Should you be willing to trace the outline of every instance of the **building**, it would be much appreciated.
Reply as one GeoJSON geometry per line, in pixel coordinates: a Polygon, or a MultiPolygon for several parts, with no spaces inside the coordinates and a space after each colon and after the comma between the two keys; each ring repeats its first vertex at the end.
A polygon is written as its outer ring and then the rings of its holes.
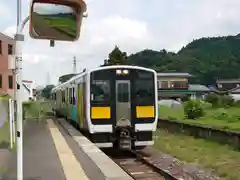
{"type": "Polygon", "coordinates": [[[221,91],[230,91],[236,88],[240,87],[240,79],[220,79],[216,81],[216,85],[218,90],[221,91]]]}
{"type": "Polygon", "coordinates": [[[189,84],[188,79],[193,76],[188,73],[157,73],[158,85],[159,99],[172,98],[180,98],[184,96],[187,92],[189,87],[189,84]]]}
{"type": "Polygon", "coordinates": [[[227,91],[227,94],[231,96],[235,101],[240,101],[240,86],[239,86],[237,87],[236,87],[232,89],[227,91]]]}
{"type": "Polygon", "coordinates": [[[189,84],[189,89],[188,89],[191,99],[199,99],[204,100],[206,95],[211,92],[212,92],[212,90],[204,85],[198,84],[189,84]]]}
{"type": "Polygon", "coordinates": [[[194,77],[188,73],[159,73],[157,74],[158,78],[158,96],[159,100],[162,99],[177,99],[185,97],[183,96],[188,96],[192,99],[204,99],[206,94],[213,91],[207,87],[203,85],[199,84],[189,84],[189,78],[194,77]]]}
{"type": "Polygon", "coordinates": [[[157,73],[158,83],[158,89],[164,90],[164,89],[168,90],[169,89],[188,89],[189,85],[188,84],[188,78],[192,77],[193,76],[188,73],[157,73]]]}
{"type": "Polygon", "coordinates": [[[0,93],[3,94],[7,94],[11,96],[12,98],[14,95],[15,81],[15,77],[12,70],[9,70],[9,65],[10,61],[9,60],[10,58],[13,54],[15,50],[15,40],[1,33],[0,34],[0,93]]]}

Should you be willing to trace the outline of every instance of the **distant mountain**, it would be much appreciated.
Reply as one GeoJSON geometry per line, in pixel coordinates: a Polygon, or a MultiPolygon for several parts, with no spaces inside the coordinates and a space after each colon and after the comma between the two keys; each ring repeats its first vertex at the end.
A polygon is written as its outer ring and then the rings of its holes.
{"type": "Polygon", "coordinates": [[[193,81],[195,83],[200,83],[208,85],[215,83],[216,78],[240,78],[240,34],[234,36],[214,37],[210,38],[203,38],[193,41],[182,48],[179,52],[175,53],[164,50],[159,51],[155,51],[147,49],[129,56],[129,64],[141,65],[141,66],[153,68],[160,72],[188,72],[196,76],[193,81]]]}

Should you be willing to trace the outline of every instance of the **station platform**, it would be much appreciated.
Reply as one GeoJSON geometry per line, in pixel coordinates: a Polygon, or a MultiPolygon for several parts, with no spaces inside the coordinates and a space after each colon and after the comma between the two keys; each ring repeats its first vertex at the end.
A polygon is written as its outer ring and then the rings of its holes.
{"type": "MultiPolygon", "coordinates": [[[[32,120],[28,121],[24,127],[23,154],[23,179],[32,180],[106,180],[132,180],[132,178],[106,155],[78,131],[75,129],[63,119],[57,120],[48,119],[40,122],[32,120]]],[[[4,175],[3,179],[9,179],[13,180],[17,179],[17,155],[15,152],[11,158],[8,170],[4,175]]]]}

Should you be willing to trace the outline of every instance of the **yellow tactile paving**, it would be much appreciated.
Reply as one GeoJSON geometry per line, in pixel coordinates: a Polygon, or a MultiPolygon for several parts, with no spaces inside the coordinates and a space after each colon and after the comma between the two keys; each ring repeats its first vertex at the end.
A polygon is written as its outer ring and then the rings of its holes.
{"type": "Polygon", "coordinates": [[[60,159],[61,163],[66,179],[67,180],[89,180],[89,179],[82,168],[80,164],[74,155],[72,151],[69,147],[66,141],[54,123],[51,119],[48,119],[47,122],[57,151],[58,155],[60,159]]]}

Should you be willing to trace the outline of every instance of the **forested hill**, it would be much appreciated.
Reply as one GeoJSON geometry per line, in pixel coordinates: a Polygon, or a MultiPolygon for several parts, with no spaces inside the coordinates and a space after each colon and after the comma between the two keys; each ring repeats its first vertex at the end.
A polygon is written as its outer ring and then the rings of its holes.
{"type": "Polygon", "coordinates": [[[203,38],[195,40],[184,47],[177,53],[168,52],[165,50],[158,51],[148,50],[144,50],[135,54],[130,55],[128,58],[130,64],[141,65],[139,66],[149,67],[153,68],[159,72],[188,72],[195,75],[194,82],[208,85],[215,83],[216,78],[240,78],[240,34],[236,36],[231,36],[208,38],[203,38]]]}

